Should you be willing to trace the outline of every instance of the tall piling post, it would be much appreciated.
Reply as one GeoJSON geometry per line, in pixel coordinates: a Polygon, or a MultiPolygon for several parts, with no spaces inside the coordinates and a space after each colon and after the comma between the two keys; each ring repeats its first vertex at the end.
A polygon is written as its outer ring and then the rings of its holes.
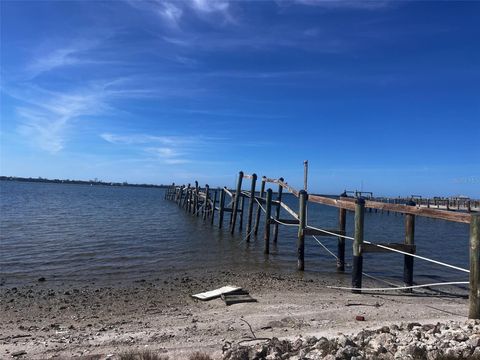
{"type": "Polygon", "coordinates": [[[213,203],[211,217],[211,223],[213,226],[214,222],[215,213],[216,209],[217,199],[218,188],[214,190],[213,203]]]}
{"type": "MultiPolygon", "coordinates": [[[[362,248],[364,233],[364,224],[365,202],[365,198],[360,197],[355,200],[355,230],[353,246],[353,253],[352,284],[352,288],[361,288],[362,286],[363,256],[362,253],[362,248]]],[[[360,290],[352,290],[353,293],[360,293],[360,290]]]]}
{"type": "Polygon", "coordinates": [[[185,192],[185,196],[183,200],[183,203],[181,205],[182,208],[185,208],[188,202],[190,189],[190,183],[188,183],[185,192]]]}
{"type": "MultiPolygon", "coordinates": [[[[345,238],[341,237],[338,237],[337,240],[337,271],[340,272],[344,272],[345,270],[345,238]]],[[[339,230],[345,232],[346,226],[346,209],[342,208],[339,208],[338,225],[339,230]]]]}
{"type": "Polygon", "coordinates": [[[198,202],[199,188],[198,181],[195,181],[195,188],[193,205],[193,214],[198,216],[198,202]]]}
{"type": "Polygon", "coordinates": [[[306,227],[306,222],[308,193],[304,190],[300,190],[299,195],[299,225],[298,229],[297,252],[297,270],[304,271],[304,251],[305,247],[304,240],[305,236],[304,231],[306,227]]]}
{"type": "MultiPolygon", "coordinates": [[[[280,215],[282,197],[283,187],[279,183],[278,190],[277,198],[278,204],[276,205],[275,214],[275,219],[279,221],[280,215]]],[[[279,226],[278,222],[275,222],[273,232],[273,242],[276,243],[278,239],[279,226]]],[[[279,178],[279,179],[282,183],[284,180],[283,178],[279,178]]]]}
{"type": "MultiPolygon", "coordinates": [[[[405,214],[405,237],[404,244],[414,246],[415,221],[415,215],[411,214],[405,214]]],[[[404,282],[405,286],[413,286],[413,273],[414,259],[412,256],[404,255],[404,282]]],[[[411,200],[407,202],[407,205],[412,206],[416,206],[416,203],[411,200]]],[[[407,289],[406,292],[412,292],[412,289],[407,289]]]]}
{"type": "Polygon", "coordinates": [[[193,193],[194,189],[192,188],[190,188],[189,199],[187,207],[187,212],[190,213],[192,212],[193,204],[194,200],[194,196],[193,193]]]}
{"type": "Polygon", "coordinates": [[[203,217],[204,221],[206,219],[208,215],[209,205],[209,186],[210,185],[206,184],[205,189],[205,200],[203,210],[203,217]]]}
{"type": "Polygon", "coordinates": [[[471,214],[470,231],[470,262],[469,285],[470,290],[469,297],[469,319],[480,319],[480,214],[471,214]]]}
{"type": "MultiPolygon", "coordinates": [[[[259,204],[257,204],[256,216],[255,220],[254,231],[254,235],[257,235],[259,226],[261,211],[261,205],[259,204]]],[[[263,198],[265,194],[266,177],[264,176],[262,177],[260,193],[260,198],[264,199],[263,198]]]]}
{"type": "Polygon", "coordinates": [[[243,225],[244,211],[245,196],[242,194],[241,193],[239,209],[240,210],[239,219],[239,230],[241,233],[243,225]]]}
{"type": "Polygon", "coordinates": [[[219,207],[219,228],[222,228],[223,224],[224,213],[225,197],[225,191],[223,188],[220,190],[219,207]]]}
{"type": "Polygon", "coordinates": [[[264,254],[269,254],[270,238],[270,234],[271,212],[272,190],[268,189],[266,193],[266,208],[265,219],[264,240],[264,254]]]}
{"type": "Polygon", "coordinates": [[[235,229],[238,207],[241,195],[241,189],[243,177],[244,174],[241,170],[239,173],[237,182],[236,191],[234,195],[232,213],[232,220],[230,226],[230,230],[231,234],[233,234],[235,229]]]}
{"type": "Polygon", "coordinates": [[[248,215],[246,233],[247,233],[246,238],[246,242],[249,242],[252,230],[252,226],[253,208],[255,201],[255,191],[257,176],[254,172],[252,175],[250,192],[250,196],[248,210],[248,215]]]}

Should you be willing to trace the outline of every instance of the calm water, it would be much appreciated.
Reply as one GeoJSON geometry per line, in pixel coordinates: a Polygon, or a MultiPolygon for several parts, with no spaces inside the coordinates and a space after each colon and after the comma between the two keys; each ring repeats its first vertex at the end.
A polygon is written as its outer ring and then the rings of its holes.
{"type": "MultiPolygon", "coordinates": [[[[0,248],[1,282],[10,286],[36,281],[42,275],[50,281],[71,282],[126,280],[156,278],[176,272],[199,269],[244,271],[248,269],[280,273],[294,271],[296,264],[296,227],[281,227],[278,245],[271,246],[271,254],[267,257],[263,255],[263,237],[253,238],[250,245],[243,241],[244,233],[231,236],[227,230],[205,224],[202,219],[187,214],[172,202],[164,200],[164,189],[113,187],[12,182],[0,182],[0,248]]],[[[417,217],[415,238],[418,254],[468,268],[468,225],[417,217]]],[[[401,215],[366,213],[365,240],[377,242],[403,242],[404,219],[401,215]]],[[[403,256],[398,254],[365,254],[364,270],[369,273],[399,280],[403,271],[403,256]]],[[[306,273],[328,273],[335,277],[335,260],[320,247],[311,236],[306,241],[306,273]]],[[[415,267],[415,279],[419,281],[434,280],[468,281],[468,274],[416,260],[415,267]]],[[[309,225],[335,228],[337,221],[337,209],[310,203],[308,211],[309,225]]],[[[337,241],[332,238],[320,238],[335,253],[337,241]]],[[[347,233],[352,236],[353,213],[347,216],[347,233]]],[[[295,209],[299,208],[294,197],[286,196],[285,201],[295,209]]],[[[351,244],[347,239],[347,263],[350,258],[351,244]]]]}

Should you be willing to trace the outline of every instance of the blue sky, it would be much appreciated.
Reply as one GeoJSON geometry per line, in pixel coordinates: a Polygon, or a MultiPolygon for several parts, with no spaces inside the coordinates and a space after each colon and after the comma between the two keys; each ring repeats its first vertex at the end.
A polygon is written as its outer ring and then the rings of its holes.
{"type": "Polygon", "coordinates": [[[480,197],[480,25],[480,2],[349,1],[320,1],[310,0],[240,2],[212,1],[1,1],[1,175],[159,183],[186,183],[197,179],[204,185],[233,185],[238,171],[273,177],[283,176],[291,185],[302,187],[303,160],[309,159],[310,191],[322,193],[338,193],[346,189],[362,189],[385,195],[445,195],[462,194],[480,197]]]}

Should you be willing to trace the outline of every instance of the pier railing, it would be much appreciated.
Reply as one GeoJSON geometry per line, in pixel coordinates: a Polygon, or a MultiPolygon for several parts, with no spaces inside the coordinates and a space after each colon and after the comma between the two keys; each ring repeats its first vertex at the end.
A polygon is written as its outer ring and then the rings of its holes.
{"type": "MultiPolygon", "coordinates": [[[[216,212],[218,212],[218,227],[223,227],[225,214],[230,212],[229,229],[233,235],[238,224],[238,229],[242,231],[245,211],[245,199],[248,200],[246,232],[245,241],[249,242],[252,234],[257,235],[262,213],[265,214],[264,235],[264,253],[268,254],[270,250],[270,240],[277,242],[279,231],[279,225],[298,227],[297,246],[297,269],[301,271],[305,270],[305,236],[311,236],[337,260],[337,270],[341,272],[345,271],[345,240],[352,241],[353,262],[352,267],[352,287],[347,289],[353,292],[400,290],[411,292],[414,288],[456,284],[469,284],[469,318],[480,319],[480,214],[472,212],[472,202],[464,202],[469,212],[463,212],[444,210],[427,206],[420,206],[411,199],[406,200],[406,204],[393,203],[371,199],[343,197],[336,199],[324,196],[309,194],[304,190],[298,190],[291,186],[282,178],[277,179],[262,177],[259,191],[257,196],[256,185],[258,179],[256,174],[249,175],[239,172],[235,190],[231,191],[226,187],[211,190],[207,184],[203,189],[195,180],[195,186],[187,185],[178,186],[174,184],[165,191],[165,198],[174,201],[188,212],[196,216],[201,216],[214,225],[216,212]],[[415,219],[419,216],[455,222],[469,224],[470,228],[470,268],[466,269],[416,254],[415,239],[415,219]],[[363,253],[394,252],[404,256],[404,286],[389,288],[362,288],[362,275],[368,275],[363,272],[363,253]],[[373,210],[405,214],[405,235],[403,243],[375,243],[364,240],[364,215],[366,210],[373,210]],[[469,273],[469,282],[454,282],[419,285],[413,285],[413,267],[415,258],[463,272],[469,273]],[[324,229],[308,225],[307,212],[308,202],[315,203],[338,208],[338,227],[334,229],[324,229]],[[337,237],[337,255],[327,249],[317,237],[337,237]],[[284,191],[293,194],[298,200],[298,213],[290,208],[282,199],[284,191]],[[347,211],[354,212],[354,237],[347,236],[345,232],[347,211]],[[272,188],[265,190],[267,182],[278,186],[274,201],[272,188]],[[242,190],[243,179],[251,180],[249,191],[242,190]],[[286,219],[280,218],[282,208],[291,216],[286,219]]],[[[448,210],[450,204],[445,205],[448,210]]]]}

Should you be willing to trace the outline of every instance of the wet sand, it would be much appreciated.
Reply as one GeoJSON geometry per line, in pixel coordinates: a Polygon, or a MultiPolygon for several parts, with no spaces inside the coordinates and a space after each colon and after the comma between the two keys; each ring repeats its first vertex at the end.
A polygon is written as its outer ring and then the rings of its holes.
{"type": "MultiPolygon", "coordinates": [[[[195,350],[203,350],[215,358],[222,358],[222,349],[253,336],[249,323],[256,337],[294,338],[300,336],[333,336],[339,333],[350,334],[365,329],[411,321],[426,323],[451,320],[465,321],[468,310],[468,299],[464,296],[454,296],[451,289],[442,288],[442,293],[424,290],[409,294],[400,293],[354,294],[348,291],[327,289],[326,285],[348,285],[348,274],[343,278],[318,274],[287,274],[277,275],[255,272],[236,274],[228,271],[173,274],[160,279],[135,281],[125,284],[117,283],[109,285],[85,284],[75,286],[44,281],[16,288],[0,286],[0,359],[11,359],[13,354],[26,353],[15,357],[27,359],[113,358],[124,350],[149,349],[164,353],[172,359],[184,359],[195,350]],[[190,298],[192,294],[217,288],[228,284],[242,286],[259,302],[232,305],[227,307],[221,299],[204,302],[190,298]],[[357,315],[365,317],[365,321],[356,321],[357,315]]],[[[381,285],[366,279],[364,287],[381,285]]]]}

